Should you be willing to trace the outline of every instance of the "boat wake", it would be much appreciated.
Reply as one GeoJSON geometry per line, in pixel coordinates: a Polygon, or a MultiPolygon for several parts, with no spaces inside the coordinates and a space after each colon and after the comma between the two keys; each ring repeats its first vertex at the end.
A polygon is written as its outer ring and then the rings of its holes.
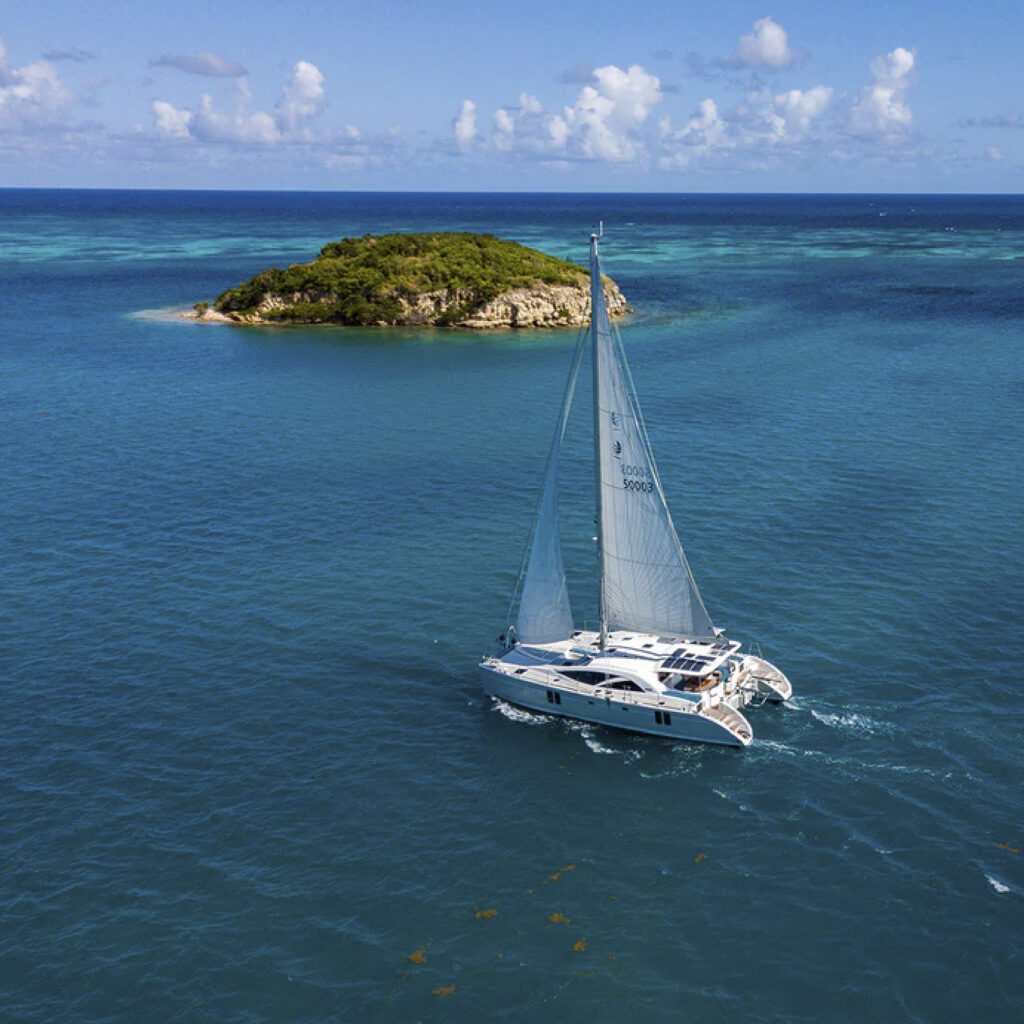
{"type": "Polygon", "coordinates": [[[499,713],[510,721],[518,723],[539,726],[552,723],[550,716],[528,711],[498,699],[494,699],[492,710],[499,713]]]}
{"type": "Polygon", "coordinates": [[[907,764],[895,761],[873,760],[865,760],[859,755],[844,756],[811,747],[802,747],[767,739],[757,739],[753,749],[766,752],[771,755],[782,755],[789,758],[802,758],[817,759],[849,777],[862,780],[874,773],[887,773],[925,776],[947,780],[953,777],[954,771],[947,769],[943,770],[907,764]]]}
{"type": "Polygon", "coordinates": [[[557,717],[527,710],[495,698],[493,702],[493,710],[512,722],[534,726],[558,726],[568,733],[579,736],[593,754],[622,756],[626,763],[631,763],[643,757],[644,750],[633,747],[625,748],[606,745],[597,736],[603,731],[592,724],[577,720],[557,717]]]}
{"type": "Polygon", "coordinates": [[[598,740],[598,734],[602,732],[598,727],[588,723],[567,720],[563,722],[570,731],[578,734],[592,753],[604,755],[620,755],[625,763],[632,763],[643,757],[644,750],[634,747],[615,747],[606,745],[598,740]]]}
{"type": "Polygon", "coordinates": [[[614,748],[603,744],[596,738],[594,727],[584,723],[577,723],[566,723],[570,726],[570,730],[579,734],[590,751],[596,754],[614,755],[621,752],[614,748]]]}
{"type": "Polygon", "coordinates": [[[868,735],[873,735],[879,733],[891,734],[895,731],[893,723],[878,721],[859,713],[837,713],[819,712],[811,707],[810,712],[814,719],[832,728],[847,731],[868,735]]]}

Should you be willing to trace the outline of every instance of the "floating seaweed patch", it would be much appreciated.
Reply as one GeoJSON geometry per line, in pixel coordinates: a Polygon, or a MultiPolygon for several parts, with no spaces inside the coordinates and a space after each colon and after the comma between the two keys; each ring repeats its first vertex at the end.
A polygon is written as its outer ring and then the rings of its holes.
{"type": "Polygon", "coordinates": [[[575,870],[576,865],[572,864],[565,867],[556,872],[547,879],[541,884],[548,884],[556,881],[564,874],[575,870]]]}
{"type": "Polygon", "coordinates": [[[548,920],[553,923],[570,923],[571,919],[560,913],[556,912],[549,916],[548,920]]]}
{"type": "Polygon", "coordinates": [[[409,955],[407,959],[411,962],[418,964],[426,963],[426,958],[425,953],[426,947],[422,947],[409,955]]]}
{"type": "Polygon", "coordinates": [[[694,859],[694,863],[699,863],[707,858],[707,854],[703,853],[699,853],[694,859]]]}
{"type": "Polygon", "coordinates": [[[573,946],[573,951],[578,953],[585,951],[587,945],[587,941],[585,937],[577,941],[573,946]]]}
{"type": "Polygon", "coordinates": [[[490,909],[480,910],[475,912],[475,918],[480,919],[488,919],[497,916],[498,911],[495,907],[490,909]]]}
{"type": "Polygon", "coordinates": [[[446,997],[454,993],[455,989],[454,983],[450,985],[440,986],[433,990],[433,994],[440,997],[446,997]]]}
{"type": "Polygon", "coordinates": [[[1020,849],[1011,846],[1005,843],[998,842],[994,844],[998,848],[1006,851],[1016,855],[1020,853],[1020,849]]]}

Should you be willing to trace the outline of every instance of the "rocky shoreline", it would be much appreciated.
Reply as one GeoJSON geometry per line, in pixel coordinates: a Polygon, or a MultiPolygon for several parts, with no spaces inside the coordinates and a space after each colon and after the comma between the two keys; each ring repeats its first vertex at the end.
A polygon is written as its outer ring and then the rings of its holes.
{"type": "MultiPolygon", "coordinates": [[[[538,285],[531,288],[510,289],[480,306],[472,306],[473,295],[466,291],[444,289],[396,299],[401,310],[397,317],[363,326],[446,326],[481,330],[574,327],[588,324],[590,319],[590,297],[588,288],[571,285],[538,285]],[[465,316],[453,320],[452,313],[462,309],[468,310],[465,316]]],[[[325,322],[311,318],[307,320],[282,319],[264,314],[302,304],[318,304],[330,301],[331,295],[323,293],[298,292],[288,294],[268,293],[253,312],[220,312],[212,306],[200,302],[193,310],[181,313],[182,318],[202,323],[265,324],[306,326],[325,322]]],[[[610,316],[617,317],[630,311],[625,297],[614,282],[605,277],[604,290],[610,316]]]]}

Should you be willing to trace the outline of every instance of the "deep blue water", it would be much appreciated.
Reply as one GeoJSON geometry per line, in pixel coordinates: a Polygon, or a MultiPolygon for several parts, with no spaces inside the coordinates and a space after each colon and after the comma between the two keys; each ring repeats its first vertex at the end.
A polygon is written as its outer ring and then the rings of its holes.
{"type": "MultiPolygon", "coordinates": [[[[432,195],[88,192],[0,191],[0,671],[0,1017],[6,1021],[969,1021],[1012,1022],[1024,1017],[1024,832],[1020,650],[1024,539],[1024,197],[432,195]],[[712,618],[738,639],[756,639],[795,683],[793,706],[751,713],[756,743],[745,752],[664,742],[494,708],[478,689],[475,664],[503,628],[575,335],[244,329],[191,325],[145,311],[188,306],[269,266],[309,259],[326,240],[373,230],[485,230],[584,261],[588,231],[603,217],[605,265],[636,309],[622,332],[675,519],[712,618]]],[[[594,612],[589,510],[565,509],[571,593],[581,618],[594,612]]],[[[582,464],[567,475],[585,493],[591,472],[582,464]]],[[[569,454],[587,454],[581,429],[569,454]]]]}

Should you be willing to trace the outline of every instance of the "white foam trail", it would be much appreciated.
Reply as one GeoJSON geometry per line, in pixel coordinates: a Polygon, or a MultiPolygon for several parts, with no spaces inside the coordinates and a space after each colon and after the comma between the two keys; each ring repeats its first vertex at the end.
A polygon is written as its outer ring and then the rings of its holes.
{"type": "Polygon", "coordinates": [[[496,711],[512,722],[534,726],[539,726],[560,723],[567,731],[579,734],[589,749],[596,754],[622,755],[628,764],[643,757],[643,750],[633,749],[625,751],[606,746],[598,741],[594,734],[594,727],[590,724],[529,711],[495,698],[492,710],[496,711]]]}
{"type": "Polygon", "coordinates": [[[619,752],[614,749],[602,744],[594,737],[594,728],[590,724],[574,721],[565,721],[565,726],[571,731],[578,733],[584,741],[586,745],[593,753],[600,754],[615,754],[619,752]]]}
{"type": "Polygon", "coordinates": [[[615,754],[618,752],[612,748],[603,745],[594,738],[593,735],[587,732],[581,732],[581,735],[586,745],[593,753],[600,754],[615,754]]]}
{"type": "Polygon", "coordinates": [[[590,751],[596,754],[615,755],[621,755],[625,763],[631,763],[643,757],[644,751],[635,748],[626,750],[607,746],[601,743],[595,735],[599,728],[589,723],[573,720],[563,719],[562,723],[567,730],[579,734],[590,751]]]}
{"type": "Polygon", "coordinates": [[[533,725],[543,725],[551,722],[551,717],[526,710],[496,699],[493,708],[509,720],[518,723],[533,725]]]}
{"type": "Polygon", "coordinates": [[[793,757],[797,756],[801,753],[807,754],[807,751],[800,751],[783,743],[768,739],[758,739],[755,741],[757,747],[774,751],[793,757]]]}
{"type": "Polygon", "coordinates": [[[1002,894],[1010,891],[1010,887],[1000,882],[991,876],[986,875],[986,879],[992,886],[996,892],[1002,894]]]}
{"type": "Polygon", "coordinates": [[[849,713],[845,714],[820,712],[811,708],[811,714],[816,720],[833,728],[863,733],[871,735],[877,732],[892,732],[893,728],[891,724],[876,721],[864,715],[856,713],[849,713]]]}

